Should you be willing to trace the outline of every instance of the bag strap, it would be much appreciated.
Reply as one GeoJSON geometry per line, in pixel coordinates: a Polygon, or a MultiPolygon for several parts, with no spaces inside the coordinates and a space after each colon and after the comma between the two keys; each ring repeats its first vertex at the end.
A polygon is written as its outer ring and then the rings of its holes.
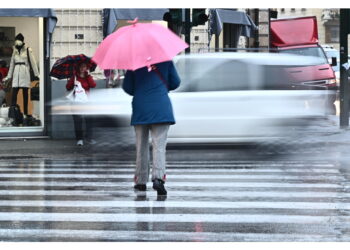
{"type": "Polygon", "coordinates": [[[27,54],[28,62],[31,70],[32,69],[33,69],[31,64],[31,60],[29,54],[29,47],[27,47],[27,54]]]}
{"type": "Polygon", "coordinates": [[[74,76],[74,90],[79,84],[82,88],[82,85],[80,81],[78,81],[76,76],[74,76]]]}
{"type": "Polygon", "coordinates": [[[164,79],[158,68],[154,65],[152,65],[151,68],[158,76],[161,80],[168,90],[169,90],[169,86],[168,82],[164,79]]]}

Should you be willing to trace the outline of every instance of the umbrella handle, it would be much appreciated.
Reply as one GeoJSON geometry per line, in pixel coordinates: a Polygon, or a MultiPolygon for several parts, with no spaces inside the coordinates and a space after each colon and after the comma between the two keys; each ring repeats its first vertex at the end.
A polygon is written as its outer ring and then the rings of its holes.
{"type": "Polygon", "coordinates": [[[127,21],[127,23],[133,24],[134,27],[138,21],[138,20],[137,16],[133,21],[129,21],[131,20],[127,21]]]}

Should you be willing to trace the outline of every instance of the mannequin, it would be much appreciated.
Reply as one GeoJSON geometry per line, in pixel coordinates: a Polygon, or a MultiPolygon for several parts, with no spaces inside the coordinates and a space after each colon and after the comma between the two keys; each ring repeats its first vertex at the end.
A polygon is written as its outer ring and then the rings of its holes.
{"type": "Polygon", "coordinates": [[[23,98],[23,103],[24,109],[23,111],[25,118],[28,116],[28,89],[30,88],[31,80],[30,82],[29,63],[28,59],[30,61],[35,75],[39,80],[39,73],[35,59],[32,52],[32,48],[28,48],[29,59],[27,53],[27,47],[24,42],[24,37],[20,32],[15,38],[15,44],[11,60],[8,74],[4,81],[9,81],[7,80],[12,79],[12,100],[11,105],[17,105],[17,99],[18,91],[22,88],[23,98]]]}

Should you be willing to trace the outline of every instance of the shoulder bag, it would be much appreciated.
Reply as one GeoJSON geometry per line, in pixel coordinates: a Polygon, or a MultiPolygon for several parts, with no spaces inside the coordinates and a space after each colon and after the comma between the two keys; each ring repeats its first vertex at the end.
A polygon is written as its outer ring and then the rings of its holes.
{"type": "Polygon", "coordinates": [[[40,91],[39,86],[39,82],[38,82],[31,88],[30,93],[31,102],[32,101],[39,101],[40,91]]]}
{"type": "Polygon", "coordinates": [[[29,66],[30,79],[31,83],[33,81],[39,80],[38,79],[35,75],[33,70],[30,57],[29,52],[29,46],[27,49],[27,55],[29,66]]]}
{"type": "Polygon", "coordinates": [[[164,78],[158,68],[154,65],[152,65],[151,69],[154,70],[154,71],[158,76],[162,82],[168,90],[169,92],[169,84],[164,78]]]}

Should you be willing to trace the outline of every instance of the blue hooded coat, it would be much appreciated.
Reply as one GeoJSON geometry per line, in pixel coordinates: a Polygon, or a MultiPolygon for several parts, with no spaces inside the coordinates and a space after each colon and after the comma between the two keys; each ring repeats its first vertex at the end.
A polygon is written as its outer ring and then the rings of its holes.
{"type": "Polygon", "coordinates": [[[158,74],[153,70],[149,73],[146,66],[135,71],[127,71],[123,82],[123,86],[124,91],[133,97],[132,104],[132,110],[131,125],[157,124],[162,123],[175,124],[175,121],[172,107],[168,92],[177,88],[180,83],[180,79],[172,61],[169,61],[161,63],[155,64],[160,74],[167,83],[163,82],[158,74]]]}

